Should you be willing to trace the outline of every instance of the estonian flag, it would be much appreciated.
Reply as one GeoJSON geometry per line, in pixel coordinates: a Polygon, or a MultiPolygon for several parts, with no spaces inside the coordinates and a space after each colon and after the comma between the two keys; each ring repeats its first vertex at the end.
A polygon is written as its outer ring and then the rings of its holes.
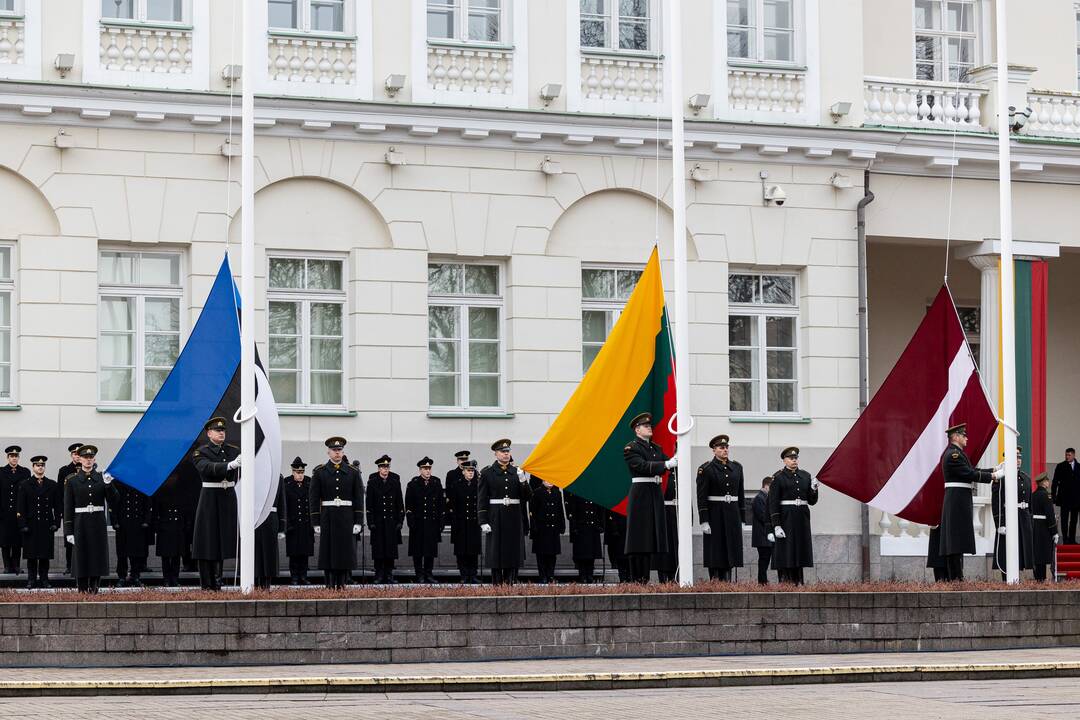
{"type": "MultiPolygon", "coordinates": [[[[184,348],[157,395],[106,470],[111,476],[151,496],[171,477],[180,478],[193,476],[190,459],[193,449],[208,442],[202,428],[211,417],[221,416],[227,419],[226,441],[239,445],[240,429],[234,418],[240,403],[240,361],[241,349],[239,320],[240,298],[225,256],[204,307],[184,348]]],[[[251,490],[255,493],[256,527],[266,519],[275,499],[274,489],[281,465],[281,436],[279,419],[267,376],[256,353],[256,446],[254,470],[242,468],[242,477],[236,488],[238,494],[251,490]]]]}

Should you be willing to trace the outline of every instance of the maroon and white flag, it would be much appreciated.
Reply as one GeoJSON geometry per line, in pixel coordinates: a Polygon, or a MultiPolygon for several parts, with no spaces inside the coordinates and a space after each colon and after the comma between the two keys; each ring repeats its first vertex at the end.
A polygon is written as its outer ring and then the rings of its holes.
{"type": "Polygon", "coordinates": [[[965,454],[975,463],[982,455],[995,434],[998,423],[980,379],[948,287],[943,285],[919,327],[871,402],[818,473],[819,481],[834,489],[878,509],[916,523],[938,525],[945,491],[940,462],[948,442],[945,432],[950,425],[967,422],[968,443],[965,454]]]}

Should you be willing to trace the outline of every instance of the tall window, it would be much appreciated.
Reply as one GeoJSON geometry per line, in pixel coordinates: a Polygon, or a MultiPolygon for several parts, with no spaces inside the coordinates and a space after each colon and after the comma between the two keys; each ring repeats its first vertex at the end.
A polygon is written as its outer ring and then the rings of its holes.
{"type": "Polygon", "coordinates": [[[642,273],[640,269],[632,269],[593,267],[584,267],[582,271],[582,373],[586,372],[589,368],[605,342],[642,273]]]}
{"type": "Polygon", "coordinates": [[[729,350],[730,406],[731,413],[752,414],[792,414],[797,412],[797,326],[798,300],[795,275],[732,273],[729,277],[729,350]]]}
{"type": "Polygon", "coordinates": [[[1074,6],[1075,18],[1076,57],[1077,81],[1077,87],[1080,88],[1080,2],[1074,6]]]}
{"type": "Polygon", "coordinates": [[[646,52],[655,50],[655,18],[657,0],[580,0],[580,41],[583,48],[639,51],[646,52]]]}
{"type": "Polygon", "coordinates": [[[342,407],[344,402],[345,339],[344,335],[345,297],[344,260],[332,258],[271,257],[269,261],[268,308],[269,377],[276,402],[289,405],[342,407]]]}
{"type": "Polygon", "coordinates": [[[180,255],[173,253],[149,253],[114,251],[101,251],[99,258],[99,398],[102,403],[135,404],[149,403],[156,395],[179,355],[181,335],[181,312],[180,255]]]}
{"type": "Polygon", "coordinates": [[[727,28],[728,58],[751,61],[789,63],[795,61],[795,15],[794,0],[727,0],[727,28]]]}
{"type": "Polygon", "coordinates": [[[502,311],[503,307],[499,266],[487,264],[433,263],[428,268],[429,290],[429,405],[434,408],[467,409],[495,409],[501,406],[502,311]]]}
{"type": "Polygon", "coordinates": [[[102,18],[148,22],[180,23],[185,21],[186,0],[101,0],[102,18]]]}
{"type": "Polygon", "coordinates": [[[270,28],[322,33],[340,33],[345,31],[345,0],[268,0],[268,24],[270,28]]]}
{"type": "Polygon", "coordinates": [[[960,321],[973,356],[974,362],[977,368],[979,362],[981,343],[981,311],[980,307],[967,306],[958,306],[957,310],[960,321]]]}
{"type": "Polygon", "coordinates": [[[503,41],[507,0],[428,0],[427,5],[427,29],[429,39],[440,40],[454,40],[464,42],[499,43],[503,41]]]}
{"type": "Polygon", "coordinates": [[[0,13],[10,14],[14,14],[16,11],[16,0],[0,0],[0,13]]]}
{"type": "Polygon", "coordinates": [[[13,318],[14,282],[12,256],[13,247],[9,245],[0,245],[0,403],[10,403],[13,399],[13,368],[12,364],[13,350],[13,318]]]}
{"type": "Polygon", "coordinates": [[[914,41],[915,77],[920,80],[958,82],[968,82],[970,72],[976,63],[976,33],[975,0],[914,0],[914,41]]]}

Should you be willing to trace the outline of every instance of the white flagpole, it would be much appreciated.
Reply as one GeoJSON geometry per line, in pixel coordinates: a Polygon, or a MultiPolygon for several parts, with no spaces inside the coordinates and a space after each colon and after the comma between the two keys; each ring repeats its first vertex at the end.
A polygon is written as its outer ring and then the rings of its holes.
{"type": "Polygon", "coordinates": [[[1014,274],[1012,239],[1010,132],[1008,89],[1008,67],[1006,33],[1006,0],[998,0],[996,4],[997,48],[997,83],[999,163],[1000,247],[1000,291],[1002,355],[1002,406],[1005,428],[1005,475],[1003,479],[1006,503],[1005,516],[1006,579],[1008,583],[1019,583],[1018,487],[1016,459],[1017,439],[1014,430],[1017,420],[1015,373],[1014,274]]]}
{"type": "MultiPolygon", "coordinates": [[[[691,428],[689,380],[690,375],[688,310],[686,221],[684,121],[682,65],[681,0],[669,0],[666,28],[667,44],[665,59],[669,71],[668,92],[671,104],[672,144],[672,189],[674,264],[674,338],[676,373],[676,430],[682,434],[691,428]]],[[[692,525],[692,499],[694,493],[690,435],[684,433],[679,439],[676,456],[678,460],[677,510],[678,524],[678,580],[681,585],[693,585],[694,567],[692,525]]]]}
{"type": "Polygon", "coordinates": [[[242,45],[243,49],[241,115],[241,339],[241,473],[248,476],[240,494],[240,584],[242,593],[251,594],[254,582],[254,500],[255,437],[254,312],[254,258],[255,252],[254,183],[254,84],[258,59],[258,44],[255,32],[257,13],[256,0],[242,0],[242,45]]]}

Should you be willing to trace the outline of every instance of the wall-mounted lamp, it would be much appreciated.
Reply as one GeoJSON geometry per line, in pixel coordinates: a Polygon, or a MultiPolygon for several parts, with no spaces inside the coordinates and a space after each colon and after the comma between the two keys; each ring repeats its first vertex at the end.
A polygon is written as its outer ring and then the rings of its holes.
{"type": "Polygon", "coordinates": [[[839,123],[841,119],[849,114],[852,107],[852,102],[839,101],[832,104],[829,109],[830,115],[834,123],[839,123]]]}
{"type": "Polygon", "coordinates": [[[388,97],[394,97],[405,87],[407,76],[404,74],[389,74],[384,82],[385,91],[388,97]]]}
{"type": "Polygon", "coordinates": [[[836,189],[848,189],[854,186],[850,177],[843,175],[838,172],[834,172],[832,176],[829,179],[830,185],[836,189]]]}
{"type": "Polygon", "coordinates": [[[690,171],[689,175],[691,180],[698,183],[712,181],[712,173],[710,169],[702,166],[701,164],[695,164],[690,171]]]}
{"type": "Polygon", "coordinates": [[[391,146],[388,151],[384,156],[386,164],[393,166],[402,166],[406,165],[406,161],[404,153],[397,151],[395,147],[391,146]]]}
{"type": "Polygon", "coordinates": [[[67,134],[62,127],[58,132],[54,139],[54,145],[60,150],[71,148],[75,146],[75,140],[73,136],[67,134]]]}
{"type": "Polygon", "coordinates": [[[223,67],[221,74],[222,79],[227,86],[231,87],[235,82],[239,81],[242,75],[242,65],[236,64],[228,64],[223,67]]]}
{"type": "Polygon", "coordinates": [[[69,72],[73,69],[75,61],[75,55],[71,53],[60,53],[55,56],[54,62],[54,66],[61,78],[65,78],[68,72],[69,72]]]}
{"type": "Polygon", "coordinates": [[[562,85],[558,83],[549,83],[544,85],[540,88],[539,95],[543,102],[544,106],[548,106],[561,95],[562,85]]]}
{"type": "Polygon", "coordinates": [[[701,110],[705,109],[709,104],[711,100],[711,94],[699,93],[691,96],[688,101],[688,105],[692,109],[695,116],[699,114],[701,110]]]}
{"type": "Polygon", "coordinates": [[[549,155],[545,157],[540,166],[540,171],[544,174],[549,176],[562,174],[562,168],[560,163],[551,159],[549,155]]]}

